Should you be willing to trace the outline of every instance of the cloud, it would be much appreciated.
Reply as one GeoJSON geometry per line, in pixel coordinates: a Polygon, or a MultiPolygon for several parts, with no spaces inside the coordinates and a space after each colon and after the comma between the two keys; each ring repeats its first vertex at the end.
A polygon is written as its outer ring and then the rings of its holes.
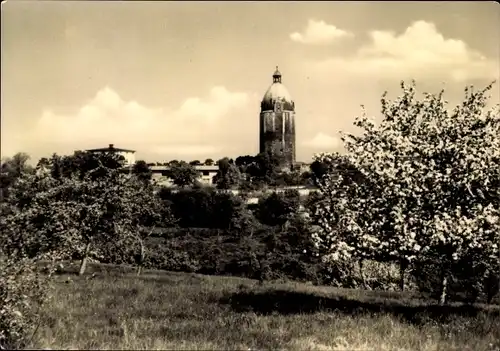
{"type": "Polygon", "coordinates": [[[173,155],[178,157],[184,155],[207,155],[219,150],[218,143],[222,142],[221,127],[235,114],[240,113],[248,108],[249,94],[242,92],[232,92],[221,86],[216,86],[211,89],[206,97],[189,97],[175,109],[147,107],[134,100],[125,101],[110,87],[102,88],[93,98],[71,114],[65,115],[57,113],[50,109],[43,111],[34,128],[26,137],[33,148],[45,145],[51,154],[55,149],[70,152],[74,150],[95,147],[104,147],[111,142],[118,147],[131,148],[150,154],[162,155],[167,158],[173,155]]]}
{"type": "Polygon", "coordinates": [[[349,32],[336,27],[323,21],[317,21],[312,19],[308,21],[308,25],[303,33],[295,32],[289,35],[291,40],[297,42],[304,44],[315,45],[323,45],[333,43],[334,41],[345,37],[352,36],[352,33],[349,32]]]}
{"type": "Polygon", "coordinates": [[[359,48],[353,57],[333,57],[320,62],[314,63],[316,69],[322,72],[329,71],[345,71],[350,74],[371,75],[379,77],[416,78],[424,76],[432,76],[441,77],[446,74],[456,81],[461,81],[478,78],[493,79],[499,75],[498,62],[493,62],[479,52],[472,49],[463,41],[459,39],[446,38],[439,32],[434,24],[420,20],[412,23],[404,32],[399,35],[391,31],[384,31],[376,30],[369,32],[370,43],[359,48]]]}
{"type": "Polygon", "coordinates": [[[316,149],[330,149],[337,148],[340,144],[340,139],[335,137],[330,136],[321,132],[319,132],[311,139],[305,142],[304,143],[305,146],[316,149]]]}

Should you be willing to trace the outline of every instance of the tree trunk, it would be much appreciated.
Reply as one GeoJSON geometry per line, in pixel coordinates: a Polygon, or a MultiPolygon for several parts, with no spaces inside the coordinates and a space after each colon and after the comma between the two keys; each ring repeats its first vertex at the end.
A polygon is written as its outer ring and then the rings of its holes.
{"type": "Polygon", "coordinates": [[[90,248],[90,243],[89,241],[86,245],[80,267],[79,272],[79,274],[80,276],[84,274],[86,269],[88,259],[88,255],[90,248]]]}
{"type": "Polygon", "coordinates": [[[362,281],[363,288],[366,290],[368,290],[368,288],[366,280],[364,273],[363,261],[362,259],[358,261],[359,266],[360,274],[362,281]]]}
{"type": "Polygon", "coordinates": [[[446,301],[447,294],[447,290],[448,276],[446,271],[443,275],[441,285],[441,293],[439,301],[440,306],[445,305],[446,301]]]}
{"type": "Polygon", "coordinates": [[[139,239],[140,249],[140,254],[138,266],[137,275],[138,277],[141,273],[145,257],[145,250],[144,243],[142,239],[139,239]]]}
{"type": "Polygon", "coordinates": [[[487,304],[491,304],[492,301],[494,296],[500,291],[500,273],[496,273],[496,272],[500,272],[500,269],[495,272],[496,271],[488,271],[484,279],[483,285],[485,288],[486,292],[487,304]]]}
{"type": "Polygon", "coordinates": [[[405,291],[405,274],[408,264],[409,263],[405,260],[401,260],[400,263],[400,279],[399,283],[400,287],[400,291],[405,291]]]}

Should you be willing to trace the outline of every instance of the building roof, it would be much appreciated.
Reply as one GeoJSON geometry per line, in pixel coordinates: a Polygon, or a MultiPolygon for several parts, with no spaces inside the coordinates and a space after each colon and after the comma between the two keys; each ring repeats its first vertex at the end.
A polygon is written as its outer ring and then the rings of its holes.
{"type": "Polygon", "coordinates": [[[291,96],[285,86],[281,83],[273,83],[268,89],[265,94],[263,98],[263,102],[273,102],[277,100],[283,100],[288,102],[292,102],[292,100],[291,96]]]}
{"type": "MultiPolygon", "coordinates": [[[[212,166],[204,165],[195,165],[197,166],[193,166],[193,168],[199,171],[208,171],[217,172],[219,169],[218,165],[210,165],[212,166]]],[[[163,171],[167,170],[171,168],[171,166],[161,165],[163,166],[152,166],[149,168],[153,171],[163,171]]]]}
{"type": "Polygon", "coordinates": [[[115,149],[114,144],[108,144],[110,145],[106,148],[88,149],[85,151],[92,152],[104,152],[108,151],[117,152],[127,152],[134,153],[137,151],[128,149],[116,148],[115,149]]]}
{"type": "Polygon", "coordinates": [[[197,170],[204,171],[202,170],[211,171],[218,171],[219,169],[218,165],[197,165],[193,167],[197,170]]]}
{"type": "Polygon", "coordinates": [[[293,102],[291,96],[288,91],[286,87],[282,84],[281,79],[281,74],[276,66],[276,70],[273,75],[273,82],[264,95],[262,102],[262,106],[272,107],[276,101],[281,101],[286,102],[293,106],[293,102]]]}

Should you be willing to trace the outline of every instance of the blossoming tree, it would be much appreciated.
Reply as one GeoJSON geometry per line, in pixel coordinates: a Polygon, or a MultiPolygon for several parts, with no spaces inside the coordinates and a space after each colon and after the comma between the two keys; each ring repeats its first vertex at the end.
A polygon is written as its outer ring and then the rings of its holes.
{"type": "Polygon", "coordinates": [[[346,134],[342,136],[347,155],[322,153],[315,156],[315,160],[331,166],[319,184],[325,198],[315,206],[312,217],[318,229],[312,237],[326,259],[340,259],[348,257],[369,258],[385,261],[397,261],[400,265],[402,273],[409,264],[432,253],[438,255],[442,263],[442,290],[440,302],[446,301],[446,288],[451,264],[475,251],[491,264],[491,270],[498,270],[499,261],[500,171],[500,121],[497,107],[487,111],[488,93],[493,85],[478,91],[466,87],[464,102],[449,112],[442,90],[439,94],[424,94],[423,99],[417,99],[415,85],[402,84],[403,94],[394,101],[389,101],[384,93],[382,100],[382,121],[378,125],[364,114],[354,124],[363,130],[359,136],[346,134]]]}

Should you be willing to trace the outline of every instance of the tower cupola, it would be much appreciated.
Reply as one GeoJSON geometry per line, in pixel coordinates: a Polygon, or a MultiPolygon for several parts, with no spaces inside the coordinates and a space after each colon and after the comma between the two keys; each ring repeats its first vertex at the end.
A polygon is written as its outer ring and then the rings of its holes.
{"type": "Polygon", "coordinates": [[[284,104],[283,108],[287,110],[294,111],[294,103],[287,89],[282,83],[282,77],[281,73],[278,69],[278,66],[276,66],[276,70],[273,74],[273,82],[264,95],[261,104],[261,111],[273,110],[276,102],[280,102],[284,104]]]}

